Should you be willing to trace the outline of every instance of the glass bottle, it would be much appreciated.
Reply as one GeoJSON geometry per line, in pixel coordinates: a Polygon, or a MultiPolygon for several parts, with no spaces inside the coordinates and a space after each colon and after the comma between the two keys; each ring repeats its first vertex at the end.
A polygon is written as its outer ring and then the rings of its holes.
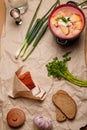
{"type": "Polygon", "coordinates": [[[18,8],[19,9],[21,14],[25,13],[27,11],[28,7],[28,0],[8,0],[8,2],[11,8],[18,8]]]}

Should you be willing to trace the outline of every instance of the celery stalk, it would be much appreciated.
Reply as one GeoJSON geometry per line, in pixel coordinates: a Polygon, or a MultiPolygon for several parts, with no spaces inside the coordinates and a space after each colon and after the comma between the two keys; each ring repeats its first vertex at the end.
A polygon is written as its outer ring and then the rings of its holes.
{"type": "Polygon", "coordinates": [[[83,80],[79,79],[70,73],[70,72],[66,64],[67,61],[70,61],[66,58],[68,57],[63,57],[65,58],[61,61],[59,61],[57,57],[55,58],[54,58],[52,62],[50,62],[46,65],[48,73],[48,76],[53,76],[55,78],[60,79],[64,79],[80,87],[87,87],[87,80],[83,80]]]}

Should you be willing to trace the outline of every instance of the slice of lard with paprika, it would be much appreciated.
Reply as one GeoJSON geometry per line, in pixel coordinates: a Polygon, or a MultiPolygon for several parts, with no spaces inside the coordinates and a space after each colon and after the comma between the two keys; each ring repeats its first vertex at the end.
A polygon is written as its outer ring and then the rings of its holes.
{"type": "Polygon", "coordinates": [[[30,73],[31,72],[26,72],[22,74],[17,77],[21,80],[21,82],[25,84],[25,86],[29,88],[32,92],[33,96],[37,96],[36,97],[44,99],[44,98],[46,94],[46,92],[44,90],[39,87],[37,87],[39,86],[35,84],[30,73]]]}
{"type": "Polygon", "coordinates": [[[33,96],[37,96],[41,91],[39,87],[36,85],[36,87],[31,90],[33,95],[33,96]]]}
{"type": "Polygon", "coordinates": [[[44,99],[46,96],[46,90],[45,92],[42,88],[41,91],[38,95],[35,96],[41,98],[41,100],[45,100],[44,99]]]}

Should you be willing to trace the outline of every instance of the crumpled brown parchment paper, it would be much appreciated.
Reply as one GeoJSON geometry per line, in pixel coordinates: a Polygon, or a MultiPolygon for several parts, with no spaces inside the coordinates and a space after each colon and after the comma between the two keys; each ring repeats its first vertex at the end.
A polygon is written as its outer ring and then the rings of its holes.
{"type": "MultiPolygon", "coordinates": [[[[87,123],[87,88],[82,88],[72,84],[64,80],[59,81],[55,79],[49,77],[50,83],[48,86],[44,79],[44,88],[47,92],[47,96],[43,102],[39,102],[35,100],[28,99],[22,98],[13,99],[8,96],[9,92],[13,91],[12,90],[13,84],[13,79],[15,72],[21,67],[19,66],[25,65],[29,67],[30,68],[34,68],[34,70],[37,70],[37,77],[39,71],[42,75],[39,81],[43,81],[43,77],[47,78],[47,75],[46,64],[50,61],[55,57],[57,56],[61,59],[63,54],[67,52],[67,51],[71,51],[72,53],[70,54],[71,58],[71,60],[68,64],[69,69],[71,73],[72,73],[76,76],[81,79],[86,79],[87,81],[87,69],[85,63],[84,53],[85,37],[84,38],[85,30],[84,30],[79,39],[79,40],[69,47],[62,47],[57,44],[56,43],[55,39],[48,28],[48,29],[36,48],[30,56],[25,62],[22,62],[20,58],[16,61],[15,56],[16,51],[19,47],[23,40],[28,27],[33,15],[38,3],[39,3],[39,0],[29,0],[29,8],[27,12],[22,16],[23,24],[20,26],[15,25],[14,20],[10,17],[9,12],[9,7],[7,1],[6,2],[7,9],[6,14],[6,22],[4,35],[2,36],[0,44],[1,44],[1,48],[0,71],[0,116],[2,120],[0,120],[0,124],[1,130],[11,130],[13,129],[8,126],[6,119],[7,112],[12,108],[16,107],[20,108],[25,112],[26,116],[26,120],[25,124],[20,128],[16,130],[35,130],[33,123],[33,119],[36,115],[41,114],[48,117],[52,120],[53,126],[53,130],[79,130],[83,125],[84,127],[87,123]],[[76,118],[72,121],[68,121],[68,120],[62,123],[57,122],[56,120],[56,116],[55,112],[56,108],[52,102],[52,96],[58,89],[62,89],[68,92],[73,98],[76,101],[77,105],[77,111],[76,118]]],[[[46,12],[55,1],[53,0],[50,1],[44,0],[39,11],[38,16],[39,17],[46,13],[46,12]]],[[[65,3],[66,1],[62,0],[61,3],[65,3]]],[[[77,1],[81,3],[81,0],[77,1]]],[[[86,16],[86,12],[85,10],[85,14],[86,16]]]]}

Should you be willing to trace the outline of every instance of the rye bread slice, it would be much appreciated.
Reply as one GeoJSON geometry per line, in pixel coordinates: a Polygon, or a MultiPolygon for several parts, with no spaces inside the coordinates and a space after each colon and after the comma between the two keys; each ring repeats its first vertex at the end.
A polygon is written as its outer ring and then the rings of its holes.
{"type": "MultiPolygon", "coordinates": [[[[59,122],[64,122],[67,118],[63,112],[57,107],[56,110],[56,120],[59,122]]],[[[65,91],[61,90],[60,90],[56,92],[56,94],[60,93],[67,94],[65,91]]]]}
{"type": "MultiPolygon", "coordinates": [[[[63,112],[57,107],[56,110],[56,120],[60,122],[62,122],[66,120],[67,118],[63,112]]],[[[56,94],[63,93],[63,94],[67,94],[65,91],[61,90],[60,90],[56,92],[56,94]]]]}
{"type": "Polygon", "coordinates": [[[76,115],[77,107],[75,101],[71,98],[73,97],[69,96],[70,95],[66,92],[62,90],[63,91],[57,92],[57,93],[53,95],[52,99],[54,103],[61,111],[68,119],[74,119],[75,115],[76,115]]]}
{"type": "Polygon", "coordinates": [[[56,120],[59,122],[64,122],[67,118],[62,112],[59,108],[56,108],[56,120]]]}

